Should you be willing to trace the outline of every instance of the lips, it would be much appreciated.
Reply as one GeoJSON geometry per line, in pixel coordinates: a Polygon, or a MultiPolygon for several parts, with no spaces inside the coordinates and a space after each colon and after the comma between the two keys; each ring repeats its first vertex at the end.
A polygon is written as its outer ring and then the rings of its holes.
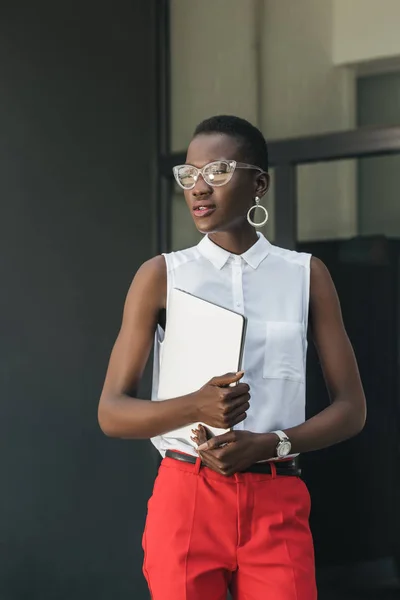
{"type": "Polygon", "coordinates": [[[213,213],[216,209],[216,206],[213,204],[205,202],[201,203],[202,202],[196,202],[193,206],[193,212],[196,217],[204,217],[208,216],[213,213]]]}

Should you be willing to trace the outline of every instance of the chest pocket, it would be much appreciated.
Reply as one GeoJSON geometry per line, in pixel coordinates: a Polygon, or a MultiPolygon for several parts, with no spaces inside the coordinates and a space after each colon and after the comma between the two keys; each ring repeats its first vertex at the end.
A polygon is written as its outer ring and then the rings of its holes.
{"type": "Polygon", "coordinates": [[[270,321],[265,324],[266,333],[263,372],[263,378],[280,379],[284,379],[301,382],[305,382],[305,340],[304,325],[299,322],[284,322],[270,321]]]}

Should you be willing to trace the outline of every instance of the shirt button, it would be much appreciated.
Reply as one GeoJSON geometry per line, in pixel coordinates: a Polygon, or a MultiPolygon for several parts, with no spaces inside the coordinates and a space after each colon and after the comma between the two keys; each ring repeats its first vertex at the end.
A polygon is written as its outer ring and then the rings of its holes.
{"type": "Polygon", "coordinates": [[[238,301],[236,304],[237,307],[240,307],[241,305],[240,301],[239,303],[238,301]]]}

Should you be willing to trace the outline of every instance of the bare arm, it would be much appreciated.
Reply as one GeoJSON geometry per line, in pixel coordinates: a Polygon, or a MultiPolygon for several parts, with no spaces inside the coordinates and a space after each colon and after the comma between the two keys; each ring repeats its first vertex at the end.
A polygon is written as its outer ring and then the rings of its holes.
{"type": "Polygon", "coordinates": [[[166,270],[164,258],[159,256],[142,265],[135,277],[129,290],[125,304],[121,329],[112,351],[98,410],[99,424],[104,433],[113,437],[148,438],[190,423],[194,417],[192,404],[187,397],[156,403],[136,398],[139,384],[150,353],[160,311],[165,307],[166,287],[166,270]]]}
{"type": "Polygon", "coordinates": [[[239,381],[244,373],[226,375],[214,378],[198,391],[183,397],[154,402],[136,398],[140,381],[150,353],[160,312],[166,305],[166,267],[164,258],[159,256],[144,264],[139,270],[133,281],[125,303],[122,325],[112,352],[99,405],[98,416],[100,427],[106,435],[124,438],[148,438],[159,435],[198,421],[202,421],[212,426],[224,428],[232,427],[246,418],[246,411],[249,406],[249,387],[241,382],[234,388],[227,387],[231,383],[239,381]]]}
{"type": "Polygon", "coordinates": [[[339,300],[330,275],[325,265],[318,259],[312,257],[311,266],[310,309],[311,317],[310,325],[313,338],[320,360],[331,402],[330,406],[320,413],[299,426],[286,430],[287,435],[291,438],[293,452],[303,452],[324,448],[354,436],[362,430],[366,417],[366,402],[355,356],[343,324],[339,300]]]}

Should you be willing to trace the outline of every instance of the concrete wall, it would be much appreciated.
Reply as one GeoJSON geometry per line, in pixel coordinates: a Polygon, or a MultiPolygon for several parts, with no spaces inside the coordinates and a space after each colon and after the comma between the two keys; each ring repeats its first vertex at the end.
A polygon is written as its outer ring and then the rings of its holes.
{"type": "Polygon", "coordinates": [[[396,0],[334,0],[333,18],[334,22],[334,32],[332,52],[333,63],[337,65],[363,63],[367,62],[386,61],[396,59],[397,64],[400,65],[400,38],[399,34],[400,14],[400,2],[396,0]]]}
{"type": "MultiPolygon", "coordinates": [[[[97,404],[111,347],[118,332],[125,295],[137,266],[153,253],[152,187],[155,151],[154,72],[154,3],[119,2],[111,8],[108,2],[59,3],[27,0],[17,3],[0,3],[0,285],[0,470],[3,476],[0,498],[0,597],[5,600],[28,598],[32,600],[144,599],[149,597],[141,569],[141,534],[154,472],[148,443],[107,440],[97,425],[97,404]]],[[[149,394],[148,378],[141,392],[149,394]]]]}
{"type": "Polygon", "coordinates": [[[258,50],[255,36],[258,0],[204,0],[200,1],[171,0],[171,60],[172,150],[179,151],[187,147],[195,127],[201,120],[215,114],[235,114],[258,124],[258,88],[259,84],[258,69],[258,50]]]}

